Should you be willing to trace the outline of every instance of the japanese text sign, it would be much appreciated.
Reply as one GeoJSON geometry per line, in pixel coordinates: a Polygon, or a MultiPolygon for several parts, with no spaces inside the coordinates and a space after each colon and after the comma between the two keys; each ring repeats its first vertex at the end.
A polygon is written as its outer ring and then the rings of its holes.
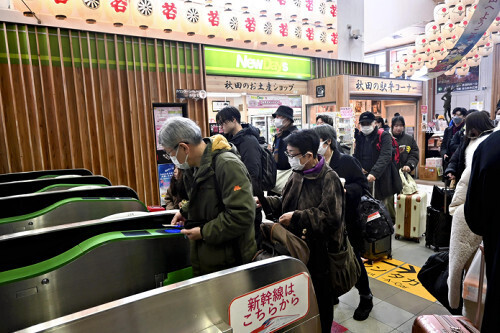
{"type": "Polygon", "coordinates": [[[355,94],[359,95],[363,94],[370,95],[392,95],[415,96],[422,96],[422,82],[418,81],[402,80],[387,79],[367,77],[359,77],[351,76],[349,79],[349,88],[350,94],[355,94]]]}
{"type": "Polygon", "coordinates": [[[353,117],[354,113],[353,114],[353,109],[350,107],[341,107],[340,109],[340,113],[342,118],[349,118],[353,117]]]}
{"type": "Polygon", "coordinates": [[[259,289],[235,299],[231,302],[229,309],[229,317],[230,325],[235,332],[251,332],[255,331],[264,332],[273,332],[281,328],[306,316],[309,310],[309,278],[304,272],[294,276],[259,289]]]}
{"type": "Polygon", "coordinates": [[[256,78],[230,77],[228,76],[207,76],[207,91],[224,91],[230,93],[266,94],[283,95],[303,95],[307,94],[307,81],[283,80],[262,79],[256,78]]]}

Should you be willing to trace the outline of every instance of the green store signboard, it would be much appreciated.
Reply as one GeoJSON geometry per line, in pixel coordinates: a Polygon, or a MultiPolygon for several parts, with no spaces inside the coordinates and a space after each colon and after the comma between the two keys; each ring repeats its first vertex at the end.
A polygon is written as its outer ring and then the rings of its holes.
{"type": "Polygon", "coordinates": [[[223,75],[253,77],[276,78],[303,80],[307,80],[311,79],[311,62],[310,58],[266,53],[241,50],[212,47],[205,47],[205,62],[206,74],[211,75],[223,75]]]}

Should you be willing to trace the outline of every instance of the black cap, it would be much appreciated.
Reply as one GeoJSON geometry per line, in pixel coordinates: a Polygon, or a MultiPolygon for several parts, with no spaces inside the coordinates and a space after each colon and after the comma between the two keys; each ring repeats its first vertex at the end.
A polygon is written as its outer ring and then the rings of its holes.
{"type": "Polygon", "coordinates": [[[359,118],[359,123],[364,122],[371,122],[375,121],[375,116],[372,112],[368,111],[366,111],[361,114],[359,118]]]}
{"type": "Polygon", "coordinates": [[[273,118],[274,118],[278,115],[282,116],[289,119],[293,122],[293,109],[287,106],[282,105],[280,106],[279,106],[275,113],[272,114],[273,118]]]}

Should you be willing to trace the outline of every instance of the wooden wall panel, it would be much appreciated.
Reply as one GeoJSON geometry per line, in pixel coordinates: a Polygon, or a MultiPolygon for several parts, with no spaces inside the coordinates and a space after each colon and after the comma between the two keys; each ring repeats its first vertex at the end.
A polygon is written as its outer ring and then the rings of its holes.
{"type": "MultiPolygon", "coordinates": [[[[0,27],[0,48],[6,51],[0,55],[0,173],[63,168],[85,168],[109,178],[113,184],[122,184],[132,187],[146,204],[155,205],[159,204],[152,103],[175,103],[175,89],[205,89],[202,50],[200,45],[142,38],[63,29],[2,23],[0,27]]],[[[208,133],[206,107],[203,100],[197,101],[189,100],[188,105],[188,116],[200,124],[204,133],[208,133]]]]}

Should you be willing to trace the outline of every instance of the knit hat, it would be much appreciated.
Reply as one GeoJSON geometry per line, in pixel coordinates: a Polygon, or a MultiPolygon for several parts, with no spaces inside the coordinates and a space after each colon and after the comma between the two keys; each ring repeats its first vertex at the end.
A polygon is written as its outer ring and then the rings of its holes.
{"type": "Polygon", "coordinates": [[[279,106],[275,113],[272,114],[273,118],[274,118],[278,115],[282,116],[289,119],[293,122],[294,121],[293,116],[293,109],[287,106],[282,105],[280,106],[279,106]]]}

